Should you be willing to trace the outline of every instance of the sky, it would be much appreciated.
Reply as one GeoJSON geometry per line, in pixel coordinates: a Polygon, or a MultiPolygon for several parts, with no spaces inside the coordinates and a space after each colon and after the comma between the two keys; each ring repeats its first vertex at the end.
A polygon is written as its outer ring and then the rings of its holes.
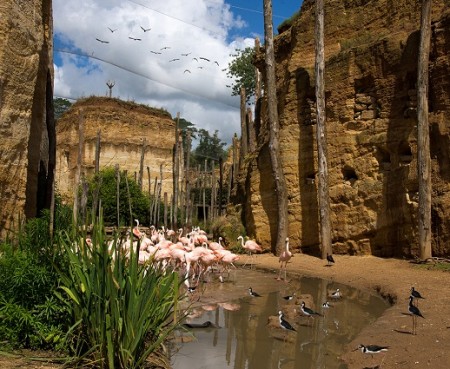
{"type": "MultiPolygon", "coordinates": [[[[53,0],[54,44],[54,96],[72,100],[92,96],[109,96],[108,82],[113,83],[112,96],[121,99],[164,109],[175,117],[178,111],[181,117],[191,122],[199,129],[203,128],[213,134],[217,129],[219,138],[229,145],[235,132],[240,136],[240,122],[239,97],[231,95],[231,81],[227,75],[227,67],[235,50],[254,45],[255,36],[264,41],[263,0],[79,0],[75,1],[53,0]]],[[[301,8],[302,0],[272,0],[274,29],[301,8]]]]}

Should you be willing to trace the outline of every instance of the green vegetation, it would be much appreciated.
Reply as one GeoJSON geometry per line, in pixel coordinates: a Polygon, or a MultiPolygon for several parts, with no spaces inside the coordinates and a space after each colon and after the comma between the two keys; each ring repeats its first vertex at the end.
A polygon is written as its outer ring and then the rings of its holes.
{"type": "Polygon", "coordinates": [[[71,313],[74,323],[69,332],[71,348],[75,353],[74,363],[86,365],[94,363],[101,368],[139,368],[143,366],[150,355],[159,349],[163,341],[176,326],[178,301],[181,297],[179,291],[180,280],[177,273],[165,273],[157,268],[139,265],[136,251],[132,251],[130,256],[126,257],[120,250],[121,239],[116,235],[113,240],[111,253],[108,249],[108,245],[101,227],[95,227],[92,238],[92,246],[88,247],[84,237],[72,238],[68,233],[61,245],[69,259],[69,266],[67,270],[61,270],[61,301],[66,302],[66,307],[71,313]],[[74,242],[79,247],[73,248],[74,242]]]}
{"type": "Polygon", "coordinates": [[[301,10],[296,11],[291,17],[283,21],[277,28],[278,33],[280,34],[291,27],[294,22],[300,15],[301,10]]]}
{"type": "Polygon", "coordinates": [[[228,66],[227,76],[235,80],[231,87],[232,89],[232,96],[239,96],[240,94],[241,87],[244,87],[246,91],[246,98],[247,102],[255,95],[256,79],[256,74],[255,67],[252,63],[255,53],[255,48],[248,47],[243,50],[241,49],[236,49],[234,54],[229,55],[233,57],[233,59],[228,66]]]}
{"type": "MultiPolygon", "coordinates": [[[[128,177],[128,190],[126,181],[122,172],[119,184],[119,218],[121,225],[126,225],[133,224],[133,219],[139,219],[141,223],[145,223],[149,224],[149,212],[150,200],[147,195],[140,190],[139,186],[132,178],[128,177]],[[132,212],[130,217],[130,204],[132,212]]],[[[92,194],[99,185],[99,196],[105,216],[104,221],[106,225],[117,225],[117,183],[116,174],[114,168],[106,168],[101,170],[98,177],[92,177],[89,181],[89,190],[92,194]]],[[[88,208],[92,209],[92,196],[88,196],[88,208]]]]}

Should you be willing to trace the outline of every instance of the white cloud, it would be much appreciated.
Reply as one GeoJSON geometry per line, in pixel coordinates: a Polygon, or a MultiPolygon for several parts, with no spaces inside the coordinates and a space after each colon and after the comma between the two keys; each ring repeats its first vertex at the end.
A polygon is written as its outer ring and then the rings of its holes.
{"type": "Polygon", "coordinates": [[[91,58],[55,51],[62,64],[55,67],[55,95],[74,98],[96,95],[106,96],[108,91],[107,80],[114,80],[113,96],[167,109],[174,117],[178,111],[182,117],[194,123],[197,127],[206,129],[213,133],[217,129],[222,140],[229,144],[234,133],[239,133],[239,97],[230,97],[231,89],[226,87],[230,82],[224,70],[228,65],[230,55],[235,49],[253,45],[255,40],[242,38],[229,41],[229,35],[245,25],[242,19],[234,16],[223,0],[208,1],[204,0],[81,0],[77,1],[53,0],[55,36],[65,43],[64,49],[86,54],[91,58]],[[129,37],[142,39],[137,42],[129,37]],[[151,30],[144,32],[141,27],[151,30]],[[102,43],[96,39],[109,42],[102,43]]]}

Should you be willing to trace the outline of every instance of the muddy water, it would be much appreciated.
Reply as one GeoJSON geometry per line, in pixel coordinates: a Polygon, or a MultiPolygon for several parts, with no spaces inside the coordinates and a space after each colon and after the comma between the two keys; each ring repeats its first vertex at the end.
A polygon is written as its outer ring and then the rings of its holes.
{"type": "Polygon", "coordinates": [[[361,329],[379,317],[388,306],[381,298],[347,286],[324,280],[304,277],[292,279],[287,283],[275,279],[273,274],[239,269],[234,271],[221,284],[215,275],[210,276],[208,283],[204,283],[201,289],[192,296],[192,301],[199,299],[186,322],[196,328],[177,331],[177,342],[170,348],[172,369],[211,368],[255,369],[274,368],[324,368],[329,369],[346,367],[338,360],[343,348],[361,329]],[[297,331],[294,332],[281,329],[278,322],[278,310],[282,310],[286,318],[297,331]],[[301,301],[323,316],[305,317],[301,312],[300,307],[301,301]],[[339,299],[333,299],[330,294],[339,288],[343,296],[339,299]],[[250,297],[247,290],[250,286],[262,297],[250,297]],[[329,301],[331,307],[326,309],[321,306],[324,301],[329,301]],[[282,297],[294,294],[294,298],[288,302],[282,297]],[[206,323],[208,327],[203,328],[197,326],[206,323]]]}

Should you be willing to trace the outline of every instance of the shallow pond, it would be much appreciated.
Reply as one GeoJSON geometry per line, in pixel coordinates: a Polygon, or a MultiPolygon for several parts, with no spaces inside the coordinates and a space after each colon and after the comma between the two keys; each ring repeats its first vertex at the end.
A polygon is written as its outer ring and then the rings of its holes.
{"type": "Polygon", "coordinates": [[[260,369],[267,368],[324,368],[329,369],[346,367],[339,359],[344,346],[350,342],[362,329],[380,316],[389,305],[379,297],[347,286],[324,280],[312,278],[292,278],[288,283],[276,280],[273,273],[269,273],[237,269],[226,278],[224,283],[220,283],[214,275],[192,299],[199,299],[193,312],[186,322],[196,328],[177,331],[177,339],[171,348],[171,363],[173,369],[208,368],[260,369]],[[279,325],[278,313],[281,309],[287,319],[297,332],[282,330],[279,325]],[[323,316],[306,317],[302,313],[300,307],[301,301],[323,316]],[[251,286],[262,297],[251,297],[246,290],[251,286]],[[343,296],[339,299],[333,299],[330,294],[338,288],[343,296]],[[325,309],[321,304],[328,300],[332,307],[325,309]],[[208,327],[199,329],[198,325],[210,322],[208,327]],[[294,294],[294,298],[289,301],[282,297],[294,294]]]}

